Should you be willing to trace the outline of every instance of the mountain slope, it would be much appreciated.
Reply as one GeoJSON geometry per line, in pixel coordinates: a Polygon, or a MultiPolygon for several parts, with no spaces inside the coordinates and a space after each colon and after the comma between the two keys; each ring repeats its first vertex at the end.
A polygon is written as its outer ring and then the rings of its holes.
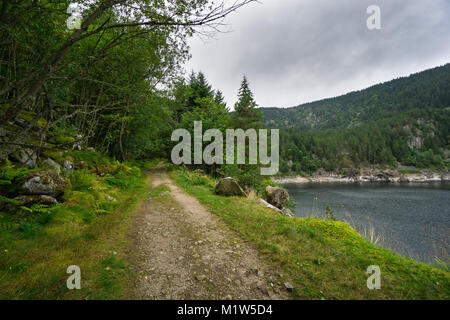
{"type": "Polygon", "coordinates": [[[269,128],[281,128],[281,172],[313,172],[320,168],[332,171],[348,168],[366,167],[376,165],[395,167],[399,164],[421,168],[443,169],[449,166],[450,108],[450,63],[446,65],[418,73],[338,97],[323,100],[285,109],[271,108],[262,108],[264,115],[264,125],[269,128]]]}
{"type": "Polygon", "coordinates": [[[364,90],[349,93],[342,96],[322,100],[297,106],[292,108],[261,108],[265,116],[263,121],[266,126],[272,128],[295,128],[300,129],[321,128],[343,128],[353,127],[369,121],[387,118],[414,110],[433,109],[441,110],[450,107],[450,63],[443,66],[417,73],[405,78],[401,78],[373,86],[364,90]]]}

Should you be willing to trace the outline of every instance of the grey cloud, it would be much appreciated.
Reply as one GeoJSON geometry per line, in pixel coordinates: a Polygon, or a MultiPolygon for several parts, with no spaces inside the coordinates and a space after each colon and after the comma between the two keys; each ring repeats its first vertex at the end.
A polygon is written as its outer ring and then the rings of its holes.
{"type": "Polygon", "coordinates": [[[333,1],[324,0],[264,0],[262,5],[254,4],[247,6],[228,19],[233,32],[217,35],[217,40],[209,40],[205,43],[196,37],[191,42],[193,58],[187,65],[187,69],[202,70],[215,88],[222,90],[230,107],[234,104],[239,83],[243,74],[247,75],[259,105],[285,107],[361,89],[380,82],[450,62],[450,1],[444,0],[425,1],[421,0],[346,0],[333,1]],[[368,30],[366,26],[366,8],[372,4],[380,5],[382,17],[382,30],[368,30]]]}

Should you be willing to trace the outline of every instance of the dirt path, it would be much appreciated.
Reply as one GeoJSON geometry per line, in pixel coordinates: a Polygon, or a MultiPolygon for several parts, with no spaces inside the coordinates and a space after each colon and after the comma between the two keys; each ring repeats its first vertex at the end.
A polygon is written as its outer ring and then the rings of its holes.
{"type": "Polygon", "coordinates": [[[135,225],[136,233],[134,247],[137,274],[136,299],[289,299],[290,295],[282,286],[279,275],[261,262],[257,251],[244,242],[217,217],[209,212],[193,197],[187,194],[172,182],[164,170],[156,169],[149,173],[153,188],[163,184],[170,188],[170,193],[166,192],[162,196],[150,197],[142,203],[135,225]]]}

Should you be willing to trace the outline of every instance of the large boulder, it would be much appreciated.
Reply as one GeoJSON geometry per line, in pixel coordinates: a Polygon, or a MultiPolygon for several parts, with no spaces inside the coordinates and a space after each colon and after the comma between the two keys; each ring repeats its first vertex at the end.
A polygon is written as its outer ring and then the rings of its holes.
{"type": "Polygon", "coordinates": [[[56,197],[63,193],[67,183],[62,176],[57,173],[50,170],[46,171],[35,172],[31,174],[27,177],[22,185],[24,192],[29,195],[46,195],[56,197]]]}
{"type": "Polygon", "coordinates": [[[289,195],[287,191],[281,188],[268,186],[266,188],[266,192],[268,200],[269,203],[280,209],[283,209],[286,205],[289,200],[289,195]]]}
{"type": "Polygon", "coordinates": [[[236,180],[230,177],[227,177],[220,180],[215,187],[215,193],[219,195],[234,196],[241,196],[245,197],[247,196],[243,189],[240,186],[236,180]]]}
{"type": "Polygon", "coordinates": [[[36,153],[32,150],[28,149],[20,149],[16,151],[11,155],[11,159],[15,160],[28,167],[33,167],[36,165],[37,157],[36,153]]]}
{"type": "Polygon", "coordinates": [[[62,172],[61,171],[61,166],[56,162],[50,158],[48,158],[42,162],[43,164],[58,173],[62,172]]]}

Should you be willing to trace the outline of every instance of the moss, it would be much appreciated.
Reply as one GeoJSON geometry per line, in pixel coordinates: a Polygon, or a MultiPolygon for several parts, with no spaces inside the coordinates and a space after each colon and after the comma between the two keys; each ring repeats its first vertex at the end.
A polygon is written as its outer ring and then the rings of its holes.
{"type": "MultiPolygon", "coordinates": [[[[24,110],[19,113],[17,117],[26,121],[27,122],[31,122],[34,118],[36,115],[36,113],[31,111],[28,111],[24,110]]],[[[43,128],[46,126],[47,122],[44,118],[40,118],[36,123],[37,126],[41,128],[43,128]]]]}
{"type": "Polygon", "coordinates": [[[44,157],[49,158],[55,161],[60,164],[62,164],[63,160],[63,150],[45,150],[42,154],[44,157]]]}
{"type": "Polygon", "coordinates": [[[75,138],[71,136],[56,136],[48,138],[48,142],[49,142],[55,145],[69,145],[75,141],[75,138]]]}

